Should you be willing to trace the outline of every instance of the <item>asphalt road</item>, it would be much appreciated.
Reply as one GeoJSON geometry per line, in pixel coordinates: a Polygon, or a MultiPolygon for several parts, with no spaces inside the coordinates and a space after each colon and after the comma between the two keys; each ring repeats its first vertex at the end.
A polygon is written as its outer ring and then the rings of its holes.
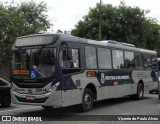
{"type": "MultiPolygon", "coordinates": [[[[123,118],[130,117],[134,117],[135,115],[136,119],[139,115],[144,115],[144,117],[148,118],[148,115],[156,118],[154,115],[158,115],[160,116],[160,100],[158,100],[158,94],[145,94],[144,99],[139,101],[130,99],[128,98],[123,98],[107,100],[101,101],[94,103],[94,106],[92,110],[84,113],[77,110],[77,106],[62,108],[57,109],[45,110],[40,106],[17,105],[13,104],[10,108],[0,108],[0,115],[8,115],[26,117],[26,116],[37,117],[41,117],[42,121],[47,120],[51,120],[49,121],[44,121],[48,124],[54,123],[56,120],[56,123],[63,123],[67,124],[72,123],[78,124],[77,123],[83,124],[88,123],[93,123],[91,124],[97,123],[101,123],[99,124],[106,123],[110,123],[114,124],[119,123],[125,124],[132,123],[138,123],[136,124],[142,123],[146,124],[150,123],[154,124],[159,124],[160,122],[160,118],[159,119],[159,121],[113,121],[114,119],[118,119],[118,117],[123,117],[123,118]],[[111,119],[112,121],[107,121],[105,120],[109,120],[107,118],[111,119]]],[[[9,122],[14,124],[21,123],[29,123],[27,122],[9,122]]],[[[38,122],[39,123],[44,123],[44,122],[38,122]]],[[[2,123],[6,123],[8,122],[4,122],[2,123]]],[[[36,122],[32,122],[32,123],[36,123],[36,122]]]]}

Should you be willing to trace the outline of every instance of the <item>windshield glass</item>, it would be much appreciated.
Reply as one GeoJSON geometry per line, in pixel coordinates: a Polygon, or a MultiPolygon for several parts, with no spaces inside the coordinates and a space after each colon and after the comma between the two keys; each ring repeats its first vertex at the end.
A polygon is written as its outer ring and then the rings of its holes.
{"type": "Polygon", "coordinates": [[[55,48],[43,48],[38,49],[26,49],[13,51],[12,60],[12,74],[14,77],[21,78],[32,78],[30,79],[37,78],[46,78],[52,76],[55,72],[55,62],[56,52],[55,48]]]}

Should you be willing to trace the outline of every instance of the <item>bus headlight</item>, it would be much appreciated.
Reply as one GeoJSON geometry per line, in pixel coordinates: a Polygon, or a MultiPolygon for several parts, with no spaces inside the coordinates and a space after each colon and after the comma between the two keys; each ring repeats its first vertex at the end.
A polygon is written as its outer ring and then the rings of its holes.
{"type": "Polygon", "coordinates": [[[59,85],[61,83],[59,82],[57,83],[51,87],[48,91],[51,92],[55,91],[59,85]]]}

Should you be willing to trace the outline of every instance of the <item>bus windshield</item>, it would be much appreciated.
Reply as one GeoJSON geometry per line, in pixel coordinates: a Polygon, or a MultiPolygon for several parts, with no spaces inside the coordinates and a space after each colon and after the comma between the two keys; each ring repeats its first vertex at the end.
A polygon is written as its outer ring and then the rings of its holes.
{"type": "Polygon", "coordinates": [[[55,64],[56,56],[56,52],[55,48],[41,48],[39,49],[25,49],[17,50],[13,51],[12,58],[12,73],[13,77],[20,78],[32,78],[30,79],[37,78],[46,78],[51,76],[54,75],[55,71],[55,64]]]}

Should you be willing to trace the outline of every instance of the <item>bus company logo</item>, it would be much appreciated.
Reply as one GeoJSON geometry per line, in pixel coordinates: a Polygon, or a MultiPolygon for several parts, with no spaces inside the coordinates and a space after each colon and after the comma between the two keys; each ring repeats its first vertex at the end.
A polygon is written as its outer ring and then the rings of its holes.
{"type": "Polygon", "coordinates": [[[101,73],[101,79],[105,79],[105,74],[103,73],[101,73]]]}
{"type": "Polygon", "coordinates": [[[104,84],[105,80],[105,74],[103,73],[101,73],[101,83],[104,84]]]}
{"type": "Polygon", "coordinates": [[[11,116],[2,116],[2,121],[12,121],[11,118],[11,116]]]}

